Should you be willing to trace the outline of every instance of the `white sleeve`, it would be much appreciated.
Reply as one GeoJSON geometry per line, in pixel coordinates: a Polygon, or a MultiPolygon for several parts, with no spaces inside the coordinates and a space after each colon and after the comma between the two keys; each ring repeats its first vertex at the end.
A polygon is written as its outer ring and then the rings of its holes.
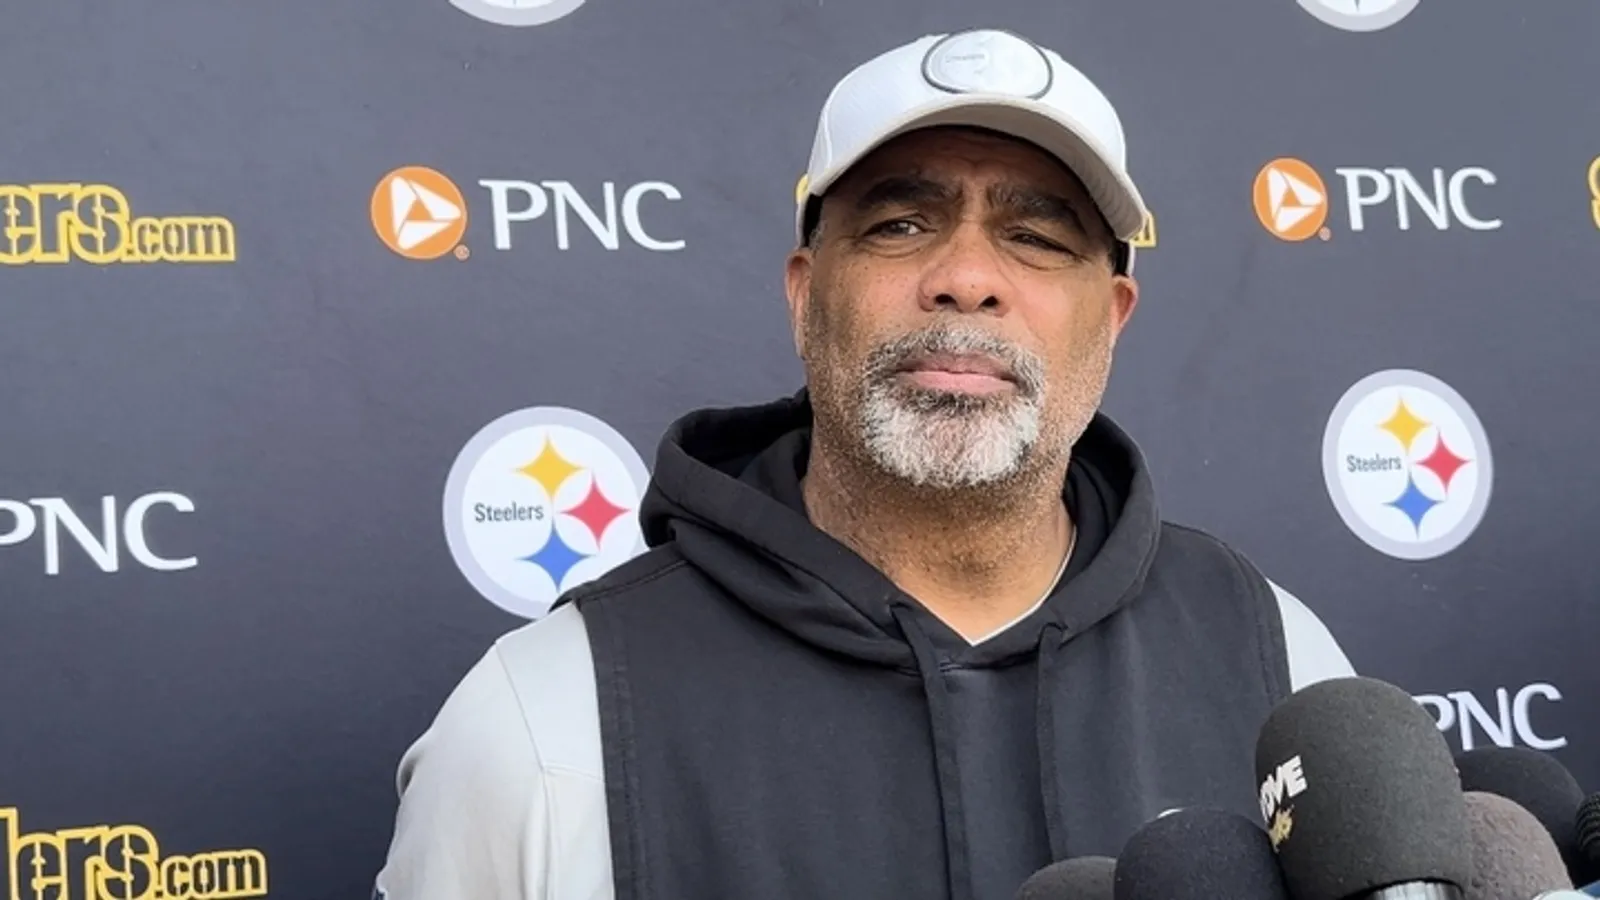
{"type": "Polygon", "coordinates": [[[1312,684],[1329,679],[1354,676],[1356,672],[1337,642],[1322,621],[1299,599],[1269,579],[1268,583],[1274,592],[1280,609],[1291,682],[1291,690],[1296,692],[1312,684]]]}
{"type": "Polygon", "coordinates": [[[404,754],[398,772],[399,807],[386,863],[377,878],[374,900],[544,900],[547,863],[543,853],[549,828],[542,769],[497,646],[472,668],[447,699],[431,725],[404,754]]]}
{"type": "Polygon", "coordinates": [[[400,803],[387,860],[378,877],[373,900],[614,900],[596,680],[585,624],[577,608],[569,605],[502,637],[456,687],[429,728],[404,754],[398,773],[400,803]]]}

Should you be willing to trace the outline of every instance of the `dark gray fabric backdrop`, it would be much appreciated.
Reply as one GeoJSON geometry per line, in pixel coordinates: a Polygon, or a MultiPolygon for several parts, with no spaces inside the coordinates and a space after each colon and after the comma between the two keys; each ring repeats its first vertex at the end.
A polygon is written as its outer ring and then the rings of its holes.
{"type": "Polygon", "coordinates": [[[1363,672],[1399,682],[1435,712],[1456,747],[1497,742],[1551,748],[1591,788],[1600,787],[1599,676],[1583,652],[1598,630],[1600,483],[1586,476],[1600,433],[1587,402],[1598,375],[1600,263],[1598,5],[1588,0],[1505,3],[1284,0],[1238,3],[844,0],[652,3],[641,0],[278,0],[274,2],[23,0],[0,10],[0,538],[0,831],[10,898],[177,896],[365,897],[389,839],[397,757],[492,638],[545,610],[552,596],[635,552],[637,496],[663,427],[691,406],[769,400],[799,384],[779,288],[794,193],[823,95],[847,67],[928,32],[985,24],[1012,28],[1056,49],[1099,82],[1119,107],[1154,223],[1138,262],[1144,300],[1121,348],[1107,406],[1151,456],[1166,514],[1228,538],[1324,617],[1363,672]],[[85,860],[99,855],[111,877],[85,883],[85,860]]]}

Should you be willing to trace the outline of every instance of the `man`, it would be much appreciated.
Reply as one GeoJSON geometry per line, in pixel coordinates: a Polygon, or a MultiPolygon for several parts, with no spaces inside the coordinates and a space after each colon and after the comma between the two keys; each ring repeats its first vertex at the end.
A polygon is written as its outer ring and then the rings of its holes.
{"type": "Polygon", "coordinates": [[[504,636],[464,680],[402,762],[397,830],[378,889],[392,900],[889,898],[1007,900],[1037,868],[1074,855],[1116,855],[1131,832],[1169,808],[1208,804],[1255,816],[1254,738],[1269,709],[1305,683],[1353,672],[1337,645],[1309,611],[1216,538],[1160,520],[1148,469],[1133,441],[1098,411],[1116,340],[1138,301],[1130,244],[1147,213],[1127,172],[1119,117],[1097,88],[1058,56],[1008,32],[980,31],[924,38],[866,63],[839,82],[822,111],[786,277],[790,317],[808,385],[798,396],[758,408],[696,411],[665,435],[640,515],[651,551],[570,594],[549,617],[504,636]]]}

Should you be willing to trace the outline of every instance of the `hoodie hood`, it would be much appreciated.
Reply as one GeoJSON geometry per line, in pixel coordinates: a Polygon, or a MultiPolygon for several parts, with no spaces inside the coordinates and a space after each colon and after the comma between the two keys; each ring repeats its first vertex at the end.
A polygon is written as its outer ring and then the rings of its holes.
{"type": "MultiPolygon", "coordinates": [[[[807,643],[866,662],[897,667],[916,664],[917,650],[908,639],[903,616],[921,606],[854,551],[814,526],[800,510],[798,487],[809,453],[812,414],[806,390],[792,397],[765,405],[694,411],[672,424],[660,443],[651,482],[639,513],[645,539],[652,548],[671,541],[684,559],[754,613],[807,643]]],[[[1063,580],[1037,611],[1004,632],[974,647],[961,642],[949,661],[965,667],[995,666],[1038,651],[1045,629],[1057,630],[1065,641],[1087,630],[1136,597],[1155,555],[1161,525],[1151,481],[1140,451],[1129,437],[1103,414],[1097,414],[1073,450],[1073,461],[1113,503],[1115,519],[1100,550],[1073,578],[1063,580]]],[[[945,628],[926,612],[923,629],[945,628]]]]}

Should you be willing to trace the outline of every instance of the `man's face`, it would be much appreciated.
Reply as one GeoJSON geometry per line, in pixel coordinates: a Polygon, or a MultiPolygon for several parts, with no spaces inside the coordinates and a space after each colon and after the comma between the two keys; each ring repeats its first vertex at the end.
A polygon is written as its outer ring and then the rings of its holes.
{"type": "Polygon", "coordinates": [[[949,489],[996,484],[1064,459],[1099,406],[1107,381],[1114,342],[1138,300],[1133,279],[1112,273],[1112,235],[1079,181],[1058,161],[1030,144],[971,129],[925,129],[897,138],[864,159],[830,189],[822,206],[820,231],[810,247],[795,251],[788,262],[787,287],[797,346],[805,366],[817,425],[892,476],[922,487],[949,489]]]}

